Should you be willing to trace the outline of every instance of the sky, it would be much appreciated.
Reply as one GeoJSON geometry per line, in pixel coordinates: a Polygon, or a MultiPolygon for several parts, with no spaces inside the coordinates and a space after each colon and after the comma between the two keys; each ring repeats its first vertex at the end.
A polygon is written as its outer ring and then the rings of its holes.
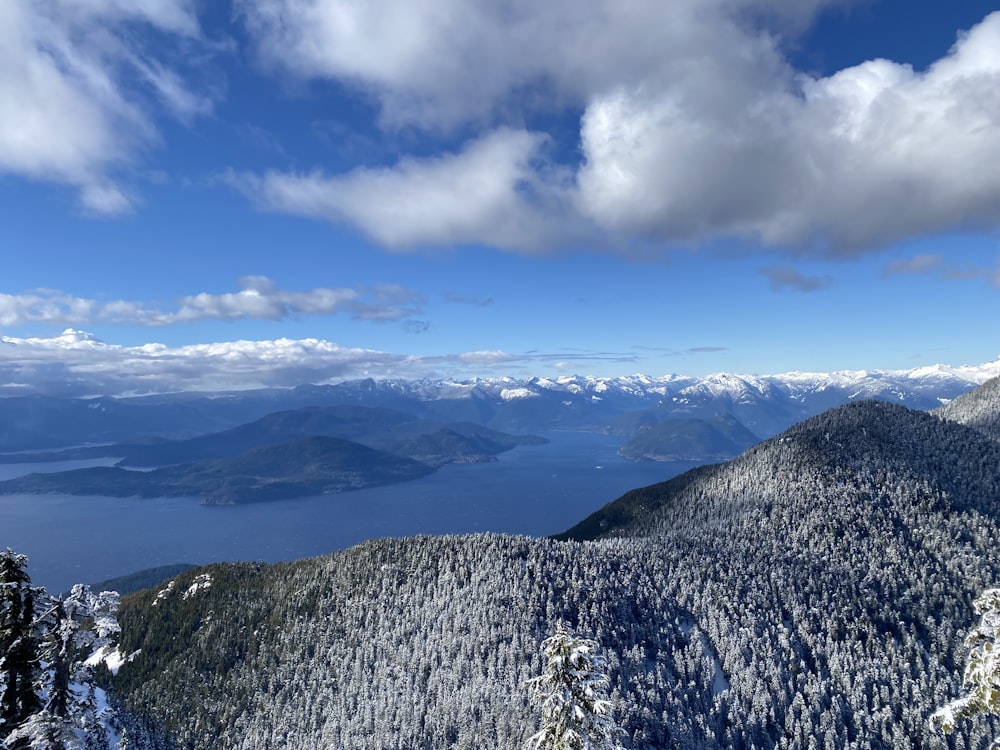
{"type": "Polygon", "coordinates": [[[869,0],[368,0],[3,0],[0,11],[0,394],[115,395],[337,382],[344,379],[600,376],[896,369],[983,364],[1000,356],[1000,2],[869,0]]]}

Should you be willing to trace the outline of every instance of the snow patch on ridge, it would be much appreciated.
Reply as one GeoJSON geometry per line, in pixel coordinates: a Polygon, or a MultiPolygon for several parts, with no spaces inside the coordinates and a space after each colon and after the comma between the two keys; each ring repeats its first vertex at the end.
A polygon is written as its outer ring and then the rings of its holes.
{"type": "Polygon", "coordinates": [[[505,388],[500,391],[500,396],[504,401],[508,401],[531,398],[536,398],[540,396],[540,394],[525,387],[518,387],[516,388],[505,388]]]}
{"type": "Polygon", "coordinates": [[[186,600],[197,593],[200,590],[210,588],[212,581],[211,575],[206,573],[196,576],[193,582],[183,594],[181,599],[186,600]]]}
{"type": "Polygon", "coordinates": [[[157,606],[158,603],[166,598],[174,588],[176,584],[176,580],[171,580],[166,586],[158,592],[152,603],[152,606],[157,606]]]}

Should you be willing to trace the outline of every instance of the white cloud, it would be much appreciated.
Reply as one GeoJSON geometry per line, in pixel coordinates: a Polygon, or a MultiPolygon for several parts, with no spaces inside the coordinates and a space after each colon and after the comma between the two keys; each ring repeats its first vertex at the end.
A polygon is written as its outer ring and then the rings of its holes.
{"type": "Polygon", "coordinates": [[[584,229],[591,244],[626,246],[637,240],[690,245],[721,237],[751,237],[766,246],[848,256],[919,234],[1000,222],[1000,12],[988,16],[927,70],[915,71],[903,61],[873,60],[822,78],[792,69],[782,49],[827,3],[760,0],[690,0],[613,3],[605,0],[480,2],[380,0],[367,3],[260,0],[240,4],[263,62],[299,79],[334,79],[363,89],[379,102],[383,126],[445,131],[472,126],[487,132],[457,153],[401,161],[392,168],[362,169],[340,175],[272,173],[240,183],[269,208],[351,224],[389,248],[476,242],[523,251],[579,242],[584,229]],[[553,179],[543,136],[523,128],[527,115],[580,110],[579,144],[582,162],[573,175],[561,172],[553,179]]]}
{"type": "Polygon", "coordinates": [[[202,293],[183,297],[172,310],[139,302],[122,300],[104,301],[76,297],[54,290],[40,290],[20,295],[0,294],[0,324],[8,327],[30,323],[42,323],[54,325],[129,324],[159,326],[208,320],[280,320],[302,316],[347,314],[356,320],[381,321],[396,321],[419,314],[425,300],[418,292],[395,285],[386,284],[345,288],[320,288],[303,291],[284,291],[264,276],[248,276],[239,280],[239,290],[233,293],[217,294],[202,293]]]}
{"type": "Polygon", "coordinates": [[[154,32],[191,39],[199,33],[191,1],[182,0],[6,0],[0,4],[0,172],[78,187],[82,206],[93,213],[114,214],[129,211],[133,202],[126,189],[117,184],[115,171],[128,164],[140,147],[157,141],[154,113],[143,89],[130,85],[131,73],[141,74],[165,111],[182,118],[211,108],[208,100],[189,91],[181,77],[152,56],[151,47],[140,42],[144,34],[154,32]]]}
{"type": "Polygon", "coordinates": [[[579,176],[581,210],[612,231],[694,242],[717,236],[750,235],[776,247],[820,247],[835,254],[850,254],[886,245],[903,238],[962,225],[1000,225],[1000,171],[988,167],[1000,160],[1000,16],[997,12],[960,40],[950,54],[923,73],[886,60],[877,60],[819,79],[784,74],[768,49],[744,46],[746,66],[757,75],[729,76],[738,69],[739,50],[712,75],[707,61],[694,67],[699,74],[681,81],[653,82],[594,98],[585,112],[582,133],[587,162],[579,176]]]}
{"type": "Polygon", "coordinates": [[[84,332],[70,329],[58,336],[50,338],[26,338],[0,337],[0,381],[7,383],[30,383],[32,391],[66,396],[131,394],[185,390],[215,390],[273,386],[285,386],[363,376],[370,372],[383,373],[406,362],[406,357],[370,350],[343,347],[320,339],[260,341],[237,341],[174,347],[153,343],[132,347],[106,343],[84,332]]]}
{"type": "Polygon", "coordinates": [[[775,28],[801,27],[819,7],[844,3],[850,0],[804,0],[798,4],[765,0],[638,0],[624,4],[613,0],[502,0],[425,0],[416,4],[405,0],[374,0],[364,3],[338,0],[237,0],[237,5],[264,64],[303,79],[339,79],[369,91],[377,97],[387,126],[454,127],[470,121],[481,121],[508,107],[519,107],[518,97],[531,86],[554,95],[553,105],[582,104],[593,94],[627,81],[639,81],[651,71],[668,69],[692,50],[705,54],[726,49],[725,28],[735,14],[766,16],[775,28]]]}
{"type": "Polygon", "coordinates": [[[500,367],[509,373],[544,363],[563,360],[576,363],[636,362],[635,354],[599,352],[515,354],[499,350],[417,356],[343,346],[321,339],[244,340],[170,347],[160,343],[126,346],[105,342],[84,331],[69,328],[57,336],[23,338],[0,336],[0,396],[34,392],[58,396],[128,395],[182,391],[234,390],[261,387],[291,387],[307,383],[321,384],[356,378],[466,378],[474,376],[496,376],[500,367]]]}
{"type": "Polygon", "coordinates": [[[537,163],[545,136],[520,130],[499,129],[467,144],[459,153],[424,159],[406,158],[391,169],[359,169],[345,175],[268,173],[262,177],[230,175],[227,180],[268,209],[353,224],[386,248],[405,249],[426,245],[454,245],[483,242],[521,250],[547,247],[571,237],[573,228],[564,206],[565,186],[560,184],[558,171],[550,173],[540,170],[537,163]]]}

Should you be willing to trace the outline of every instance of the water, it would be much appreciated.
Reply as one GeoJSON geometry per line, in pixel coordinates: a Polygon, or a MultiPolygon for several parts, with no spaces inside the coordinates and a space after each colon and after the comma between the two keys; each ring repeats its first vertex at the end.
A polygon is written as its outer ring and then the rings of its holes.
{"type": "MultiPolygon", "coordinates": [[[[202,507],[196,498],[146,499],[24,495],[0,496],[0,549],[8,546],[28,555],[31,580],[53,591],[67,590],[75,582],[95,582],[151,567],[180,562],[199,564],[230,560],[289,560],[343,549],[369,538],[486,531],[543,536],[563,531],[629,489],[662,481],[695,465],[691,463],[633,463],[615,454],[622,438],[580,433],[551,433],[547,445],[516,448],[489,464],[449,466],[416,481],[335,495],[233,507],[202,507]]],[[[113,460],[0,466],[0,480],[36,471],[40,472],[114,463],[113,460]]]]}

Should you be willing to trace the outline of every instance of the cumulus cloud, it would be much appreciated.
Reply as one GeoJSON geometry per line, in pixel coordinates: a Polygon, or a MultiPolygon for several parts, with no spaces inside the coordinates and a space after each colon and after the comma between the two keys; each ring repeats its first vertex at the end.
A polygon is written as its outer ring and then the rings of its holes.
{"type": "Polygon", "coordinates": [[[293,385],[385,373],[405,364],[407,357],[377,351],[344,347],[319,339],[259,341],[237,341],[176,347],[153,343],[132,347],[110,344],[78,330],[69,329],[53,338],[26,338],[0,337],[0,381],[6,383],[8,392],[19,390],[15,384],[30,384],[31,391],[68,396],[134,394],[204,389],[211,390],[293,385]]]}
{"type": "Polygon", "coordinates": [[[908,237],[956,226],[1000,224],[1000,172],[986,167],[1000,158],[1000,16],[997,12],[958,41],[951,53],[922,73],[886,60],[872,61],[818,80],[784,70],[773,49],[743,46],[749,70],[741,79],[724,74],[737,68],[739,53],[721,61],[723,69],[707,76],[708,64],[694,66],[699,75],[680,81],[662,81],[621,88],[592,100],[584,115],[582,133],[587,160],[579,176],[581,209],[609,229],[680,242],[698,242],[721,236],[751,236],[772,247],[818,248],[826,254],[850,255],[908,237]]]}
{"type": "Polygon", "coordinates": [[[43,323],[55,325],[126,324],[160,326],[209,320],[280,320],[305,316],[348,314],[354,319],[378,322],[403,320],[419,313],[424,303],[424,297],[416,291],[390,284],[344,288],[319,288],[303,291],[282,290],[265,276],[248,276],[240,279],[238,292],[219,294],[202,293],[181,298],[173,309],[155,307],[146,303],[122,300],[104,301],[76,297],[54,290],[40,290],[18,295],[0,293],[0,325],[11,327],[28,323],[43,323]]]}
{"type": "Polygon", "coordinates": [[[152,45],[140,43],[147,34],[194,43],[200,31],[191,0],[87,0],[4,0],[0,5],[0,172],[73,186],[79,190],[79,202],[86,211],[101,214],[119,214],[131,210],[135,200],[114,176],[143,147],[158,141],[154,114],[163,111],[184,119],[211,109],[211,100],[194,92],[169,63],[155,58],[152,45]]]}
{"type": "Polygon", "coordinates": [[[361,168],[344,175],[269,173],[262,176],[230,174],[226,180],[268,209],[353,225],[387,248],[406,249],[429,245],[454,245],[484,242],[518,250],[543,248],[565,241],[572,233],[572,222],[566,220],[565,189],[558,170],[540,169],[537,163],[545,136],[520,130],[500,129],[469,142],[457,153],[421,159],[407,158],[390,168],[361,168]]]}
{"type": "Polygon", "coordinates": [[[499,350],[423,356],[413,356],[368,349],[344,347],[322,339],[238,341],[171,347],[158,343],[126,346],[105,342],[84,331],[69,328],[58,336],[27,338],[0,336],[0,395],[39,393],[58,396],[131,395],[192,390],[212,391],[266,387],[291,387],[305,383],[319,384],[363,377],[419,379],[495,375],[497,366],[512,368],[565,359],[576,362],[635,361],[634,355],[603,353],[550,354],[544,353],[515,354],[499,350]]]}
{"type": "Polygon", "coordinates": [[[596,92],[608,90],[625,81],[641,81],[650,71],[667,70],[689,54],[709,55],[727,50],[737,14],[748,22],[768,20],[772,28],[787,31],[803,27],[819,7],[851,2],[847,0],[804,0],[798,4],[768,0],[639,0],[625,4],[602,0],[503,1],[429,0],[415,4],[399,0],[303,2],[299,0],[236,0],[260,59],[269,67],[300,79],[336,79],[361,88],[379,100],[384,125],[446,128],[493,119],[500,111],[523,111],[526,90],[531,107],[546,99],[549,106],[582,105],[596,92]]]}
{"type": "Polygon", "coordinates": [[[808,276],[791,267],[785,266],[771,266],[759,269],[761,274],[770,280],[772,289],[776,291],[782,291],[788,289],[801,292],[811,292],[831,287],[834,280],[829,276],[808,276]]]}
{"type": "Polygon", "coordinates": [[[248,31],[264,64],[300,80],[333,79],[361,88],[379,103],[383,127],[417,127],[432,132],[474,126],[486,132],[456,153],[400,161],[396,166],[337,175],[272,173],[243,181],[243,187],[272,209],[351,224],[389,248],[477,242],[523,251],[577,243],[582,229],[593,243],[624,247],[637,240],[693,246],[720,237],[748,237],[766,246],[840,257],[865,252],[923,233],[1000,224],[1000,35],[1000,12],[987,16],[925,70],[915,70],[904,61],[872,60],[822,78],[792,68],[782,47],[828,3],[742,0],[612,3],[603,0],[493,3],[452,0],[302,3],[295,0],[241,2],[248,31]],[[518,125],[537,113],[580,112],[578,143],[580,161],[554,179],[543,135],[518,125]]]}

